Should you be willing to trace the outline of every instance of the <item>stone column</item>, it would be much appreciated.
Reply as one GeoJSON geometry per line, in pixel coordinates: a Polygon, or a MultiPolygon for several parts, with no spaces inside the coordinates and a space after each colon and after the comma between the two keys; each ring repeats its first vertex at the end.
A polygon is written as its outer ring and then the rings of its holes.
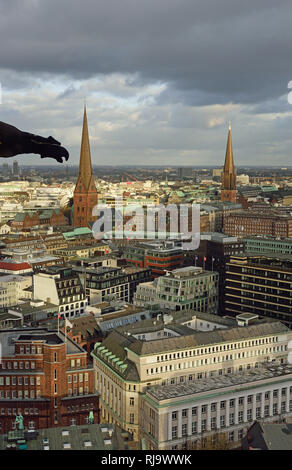
{"type": "Polygon", "coordinates": [[[264,415],[265,403],[265,392],[262,392],[261,395],[261,417],[264,418],[265,414],[264,415]]]}
{"type": "Polygon", "coordinates": [[[170,410],[168,413],[168,440],[171,441],[172,439],[172,413],[170,410]]]}
{"type": "Polygon", "coordinates": [[[229,423],[230,407],[230,401],[228,398],[226,401],[226,412],[225,419],[226,427],[229,427],[229,423]]]}
{"type": "Polygon", "coordinates": [[[239,404],[238,406],[239,401],[238,397],[235,397],[234,415],[234,421],[235,425],[238,424],[238,414],[239,404]]]}
{"type": "Polygon", "coordinates": [[[211,405],[210,402],[207,406],[207,425],[206,430],[209,431],[211,430],[211,405]]]}
{"type": "Polygon", "coordinates": [[[190,408],[192,407],[188,408],[187,417],[188,417],[187,428],[187,432],[188,436],[191,436],[192,434],[192,408],[190,408]]]}
{"type": "Polygon", "coordinates": [[[277,408],[278,410],[278,414],[281,414],[281,403],[282,397],[281,392],[282,392],[281,388],[279,389],[278,390],[278,404],[277,408]]]}
{"type": "Polygon", "coordinates": [[[270,390],[270,394],[269,409],[269,416],[273,416],[273,390],[270,390]]]}
{"type": "Polygon", "coordinates": [[[219,429],[220,429],[220,409],[221,411],[220,404],[220,400],[217,404],[216,413],[216,428],[219,429]]]}
{"type": "Polygon", "coordinates": [[[178,419],[177,421],[178,425],[177,423],[178,429],[178,438],[181,438],[182,436],[182,410],[178,410],[178,419]]]}
{"type": "Polygon", "coordinates": [[[254,394],[253,397],[252,412],[252,418],[254,422],[256,419],[256,415],[257,401],[257,397],[256,395],[258,394],[254,394]]]}
{"type": "Polygon", "coordinates": [[[286,412],[287,414],[290,410],[290,387],[287,387],[286,390],[286,412]]]}
{"type": "Polygon", "coordinates": [[[243,422],[246,423],[247,421],[247,404],[248,406],[247,400],[247,396],[244,396],[243,407],[243,422]]]}
{"type": "Polygon", "coordinates": [[[202,422],[201,415],[202,415],[201,410],[201,405],[198,405],[197,410],[198,416],[197,427],[197,431],[199,435],[201,432],[201,420],[202,422]]]}

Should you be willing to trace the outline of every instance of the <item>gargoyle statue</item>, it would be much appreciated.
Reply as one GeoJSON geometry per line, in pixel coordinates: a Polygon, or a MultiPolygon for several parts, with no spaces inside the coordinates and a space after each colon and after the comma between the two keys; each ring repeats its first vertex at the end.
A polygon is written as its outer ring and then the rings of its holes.
{"type": "Polygon", "coordinates": [[[39,154],[43,158],[52,158],[61,163],[63,163],[63,158],[67,161],[69,157],[69,153],[65,148],[60,145],[62,144],[50,136],[47,138],[36,135],[26,132],[24,132],[11,125],[0,121],[0,157],[9,158],[21,154],[28,154],[32,153],[39,154]]]}

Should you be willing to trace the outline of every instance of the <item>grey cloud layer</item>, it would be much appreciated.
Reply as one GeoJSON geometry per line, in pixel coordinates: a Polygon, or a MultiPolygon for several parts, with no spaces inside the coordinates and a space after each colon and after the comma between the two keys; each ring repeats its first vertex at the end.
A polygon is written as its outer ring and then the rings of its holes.
{"type": "Polygon", "coordinates": [[[1,0],[0,5],[0,61],[2,68],[33,72],[67,73],[79,79],[93,74],[126,73],[139,73],[142,80],[169,82],[169,93],[166,99],[182,100],[196,104],[207,102],[255,102],[282,95],[291,77],[292,5],[290,0],[256,0],[252,1],[220,0],[86,0],[80,2],[69,0],[1,0]]]}
{"type": "Polygon", "coordinates": [[[188,165],[217,164],[223,163],[226,141],[227,120],[231,118],[236,163],[241,164],[291,164],[291,141],[292,108],[287,101],[287,84],[292,78],[291,54],[292,34],[292,0],[148,0],[0,0],[0,79],[3,89],[3,103],[0,109],[1,119],[32,132],[54,135],[70,149],[70,163],[78,163],[84,95],[88,96],[88,112],[93,159],[96,164],[106,161],[110,164],[124,163],[188,165]]]}

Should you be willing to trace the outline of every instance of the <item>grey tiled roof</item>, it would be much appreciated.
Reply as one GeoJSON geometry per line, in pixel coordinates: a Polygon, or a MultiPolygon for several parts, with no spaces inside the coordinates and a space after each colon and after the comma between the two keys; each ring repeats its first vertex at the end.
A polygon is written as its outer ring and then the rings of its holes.
{"type": "Polygon", "coordinates": [[[280,322],[273,322],[271,323],[266,323],[244,327],[231,328],[227,329],[218,329],[211,331],[201,332],[195,331],[191,334],[185,336],[171,337],[152,341],[134,342],[128,347],[134,352],[140,355],[155,354],[173,350],[186,349],[201,346],[215,344],[223,342],[254,338],[260,336],[283,333],[289,331],[289,328],[284,325],[280,322]]]}
{"type": "MultiPolygon", "coordinates": [[[[126,380],[139,381],[139,375],[135,364],[127,358],[127,352],[125,348],[129,347],[132,342],[137,340],[131,336],[126,336],[115,330],[102,342],[102,345],[110,351],[114,355],[126,364],[127,368],[123,371],[118,371],[119,375],[120,375],[126,380]]],[[[117,372],[112,364],[109,361],[108,365],[116,372],[117,372]]],[[[97,350],[93,352],[96,354],[97,350]]],[[[103,356],[103,362],[105,359],[103,356]]]]}

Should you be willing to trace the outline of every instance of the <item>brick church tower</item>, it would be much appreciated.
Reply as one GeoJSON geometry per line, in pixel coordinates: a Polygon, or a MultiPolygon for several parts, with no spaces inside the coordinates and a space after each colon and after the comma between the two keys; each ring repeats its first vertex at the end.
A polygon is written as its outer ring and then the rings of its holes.
{"type": "Polygon", "coordinates": [[[92,168],[90,148],[88,130],[86,108],[85,106],[84,112],[82,136],[78,177],[74,192],[73,201],[74,210],[73,215],[73,227],[88,227],[89,223],[93,223],[96,218],[92,216],[93,207],[98,203],[98,195],[92,173],[92,168]]]}
{"type": "Polygon", "coordinates": [[[221,190],[221,201],[236,202],[236,174],[234,165],[232,145],[231,130],[230,123],[229,128],[227,144],[225,160],[224,168],[221,179],[222,183],[221,190]]]}

